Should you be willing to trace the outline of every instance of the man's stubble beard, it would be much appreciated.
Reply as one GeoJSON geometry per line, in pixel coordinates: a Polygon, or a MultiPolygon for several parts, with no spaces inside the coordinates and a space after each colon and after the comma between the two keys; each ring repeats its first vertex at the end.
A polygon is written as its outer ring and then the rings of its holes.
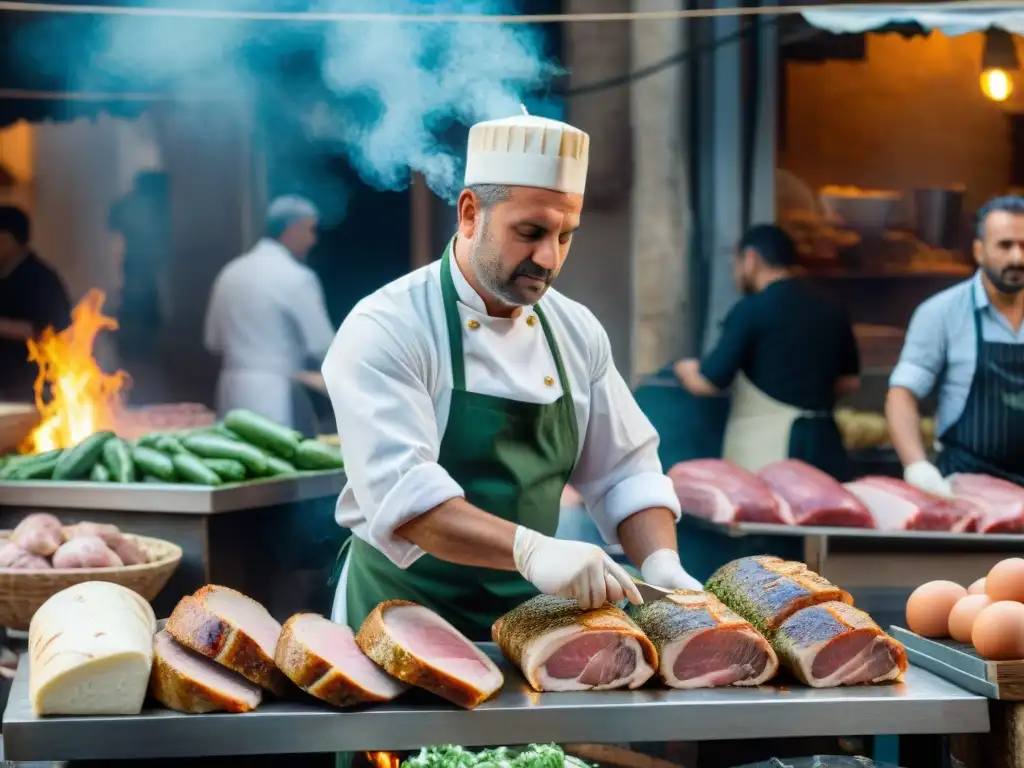
{"type": "Polygon", "coordinates": [[[530,306],[540,299],[539,295],[535,298],[528,298],[517,286],[513,277],[505,272],[500,249],[491,239],[486,214],[482,221],[479,235],[470,242],[469,263],[482,287],[495,298],[510,306],[530,306]]]}

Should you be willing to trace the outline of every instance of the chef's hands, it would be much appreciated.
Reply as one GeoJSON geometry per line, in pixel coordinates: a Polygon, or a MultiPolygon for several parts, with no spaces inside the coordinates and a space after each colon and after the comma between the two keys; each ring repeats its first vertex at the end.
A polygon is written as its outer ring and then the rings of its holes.
{"type": "Polygon", "coordinates": [[[904,471],[904,480],[909,484],[929,493],[940,496],[949,497],[953,495],[950,485],[935,465],[925,460],[921,460],[908,465],[904,471]]]}
{"type": "Polygon", "coordinates": [[[646,558],[641,568],[642,580],[647,583],[668,590],[682,589],[703,591],[703,585],[693,577],[682,567],[678,553],[670,549],[662,549],[653,553],[646,558]]]}
{"type": "Polygon", "coordinates": [[[623,568],[617,564],[598,546],[582,542],[556,539],[521,526],[516,529],[513,552],[517,570],[542,593],[574,599],[585,610],[595,609],[607,602],[616,603],[626,599],[636,604],[643,602],[636,585],[623,568]]]}

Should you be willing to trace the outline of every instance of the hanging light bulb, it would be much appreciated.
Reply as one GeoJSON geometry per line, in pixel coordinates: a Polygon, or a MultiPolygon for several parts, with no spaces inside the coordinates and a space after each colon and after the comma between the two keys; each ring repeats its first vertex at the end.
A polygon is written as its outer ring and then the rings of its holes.
{"type": "Polygon", "coordinates": [[[1004,30],[992,26],[986,33],[980,81],[981,90],[985,96],[995,102],[1005,102],[1013,92],[1013,73],[1021,69],[1012,35],[1004,30]]]}

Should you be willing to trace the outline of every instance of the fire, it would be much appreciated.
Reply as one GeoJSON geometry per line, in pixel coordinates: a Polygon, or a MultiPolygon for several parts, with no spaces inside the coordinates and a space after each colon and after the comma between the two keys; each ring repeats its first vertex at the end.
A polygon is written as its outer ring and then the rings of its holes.
{"type": "Polygon", "coordinates": [[[400,768],[401,761],[396,753],[388,752],[366,752],[366,757],[374,768],[400,768]]]}
{"type": "Polygon", "coordinates": [[[130,379],[122,370],[112,374],[105,374],[93,358],[94,342],[101,331],[115,331],[118,327],[117,321],[102,314],[101,309],[106,297],[102,291],[93,288],[73,310],[71,326],[59,332],[47,327],[38,339],[28,341],[28,359],[37,363],[40,371],[34,385],[35,403],[40,415],[40,424],[27,438],[20,450],[25,453],[38,453],[74,445],[95,432],[115,428],[123,392],[130,379]]]}

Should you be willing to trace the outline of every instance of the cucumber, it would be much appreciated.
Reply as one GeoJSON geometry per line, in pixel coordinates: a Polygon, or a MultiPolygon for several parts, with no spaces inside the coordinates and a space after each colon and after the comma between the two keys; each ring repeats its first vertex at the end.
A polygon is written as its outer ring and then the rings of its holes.
{"type": "Polygon", "coordinates": [[[156,449],[145,446],[138,446],[132,452],[132,458],[135,465],[143,475],[155,478],[160,482],[173,483],[176,478],[175,467],[170,457],[156,449]]]}
{"type": "Polygon", "coordinates": [[[277,423],[249,410],[237,409],[229,412],[224,420],[224,426],[252,445],[285,459],[291,460],[303,439],[301,433],[277,423]]]}
{"type": "Polygon", "coordinates": [[[20,468],[26,467],[27,465],[45,460],[60,455],[61,450],[56,450],[41,454],[24,454],[10,456],[0,472],[0,480],[4,479],[13,478],[20,468]]]}
{"type": "Polygon", "coordinates": [[[136,445],[144,447],[154,448],[158,440],[165,436],[165,433],[159,432],[152,432],[141,436],[136,441],[136,445]]]}
{"type": "Polygon", "coordinates": [[[110,439],[103,447],[102,462],[110,476],[110,481],[121,483],[129,483],[135,481],[135,467],[130,448],[126,442],[118,438],[110,439]]]}
{"type": "Polygon", "coordinates": [[[114,432],[105,431],[92,434],[71,448],[63,452],[53,472],[52,479],[59,481],[64,480],[75,480],[87,478],[100,457],[105,443],[114,437],[114,432]]]}
{"type": "Polygon", "coordinates": [[[316,440],[304,440],[300,444],[293,459],[295,466],[302,470],[318,470],[343,469],[344,465],[340,450],[316,440]]]}
{"type": "Polygon", "coordinates": [[[93,467],[90,473],[89,479],[94,482],[106,483],[111,481],[111,473],[102,462],[97,462],[93,467]]]}
{"type": "Polygon", "coordinates": [[[188,453],[177,453],[172,458],[173,467],[179,479],[184,482],[194,484],[215,486],[223,484],[220,476],[200,459],[188,453]]]}
{"type": "Polygon", "coordinates": [[[169,435],[162,435],[156,439],[151,447],[164,453],[173,456],[178,454],[187,453],[179,438],[169,435]]]}
{"type": "Polygon", "coordinates": [[[297,474],[297,470],[294,465],[282,459],[275,456],[268,456],[268,468],[266,474],[269,477],[275,477],[288,476],[297,474]]]}
{"type": "Polygon", "coordinates": [[[165,481],[157,477],[151,475],[143,474],[141,482],[149,484],[166,484],[167,481],[165,481]]]}
{"type": "Polygon", "coordinates": [[[268,466],[266,454],[255,446],[217,436],[203,435],[196,435],[184,438],[182,444],[186,450],[202,458],[213,459],[232,459],[241,463],[247,468],[248,472],[257,475],[265,474],[268,466]]]}
{"type": "Polygon", "coordinates": [[[39,456],[36,461],[28,462],[18,465],[10,479],[15,480],[50,480],[63,455],[64,451],[54,451],[39,456]]]}
{"type": "Polygon", "coordinates": [[[245,465],[233,459],[221,459],[211,458],[201,460],[208,468],[212,470],[225,482],[230,483],[241,482],[245,480],[247,474],[245,465]]]}

